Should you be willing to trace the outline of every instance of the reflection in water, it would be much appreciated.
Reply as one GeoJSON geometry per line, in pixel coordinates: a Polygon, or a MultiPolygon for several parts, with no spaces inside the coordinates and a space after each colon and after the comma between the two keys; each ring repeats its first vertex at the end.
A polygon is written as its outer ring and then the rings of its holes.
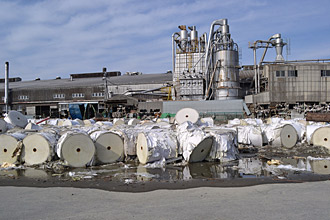
{"type": "Polygon", "coordinates": [[[278,176],[285,177],[288,175],[295,175],[301,173],[330,174],[330,158],[325,159],[308,157],[309,158],[276,158],[282,163],[279,165],[269,165],[266,159],[260,159],[257,157],[244,158],[230,163],[209,162],[193,163],[184,165],[180,164],[169,164],[164,167],[158,168],[152,168],[144,166],[134,162],[124,163],[117,163],[87,168],[83,168],[65,169],[60,171],[48,169],[36,169],[30,168],[10,170],[11,169],[0,169],[0,176],[15,178],[15,177],[24,176],[30,178],[39,179],[56,178],[77,181],[98,178],[113,181],[120,181],[124,183],[155,181],[162,181],[171,182],[180,180],[203,179],[223,179],[246,178],[256,178],[270,176],[278,176]]]}

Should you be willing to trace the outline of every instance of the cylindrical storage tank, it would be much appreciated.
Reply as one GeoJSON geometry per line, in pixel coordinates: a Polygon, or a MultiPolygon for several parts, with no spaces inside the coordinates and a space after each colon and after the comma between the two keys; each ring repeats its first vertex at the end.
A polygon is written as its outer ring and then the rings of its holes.
{"type": "Polygon", "coordinates": [[[176,114],[175,119],[179,125],[187,121],[189,121],[193,123],[195,123],[197,122],[199,118],[199,114],[195,109],[189,108],[182,108],[184,109],[180,109],[176,114]]]}
{"type": "Polygon", "coordinates": [[[239,67],[238,51],[234,50],[219,50],[221,51],[216,51],[213,57],[214,58],[213,62],[215,65],[217,61],[220,60],[220,65],[221,65],[220,69],[216,71],[213,81],[215,86],[213,88],[215,92],[214,99],[216,100],[239,99],[239,91],[240,87],[239,80],[239,72],[238,65],[239,67]]]}
{"type": "Polygon", "coordinates": [[[21,140],[23,140],[26,135],[27,134],[19,133],[13,133],[11,134],[1,134],[0,137],[0,164],[3,164],[4,162],[11,163],[11,164],[17,162],[19,158],[18,159],[18,155],[15,155],[13,158],[13,155],[16,150],[17,149],[22,147],[23,146],[21,142],[21,140]]]}
{"type": "Polygon", "coordinates": [[[95,131],[90,134],[90,136],[94,142],[96,152],[95,154],[97,162],[103,164],[111,163],[122,160],[124,155],[124,143],[122,138],[117,134],[113,132],[109,131],[95,131]]]}
{"type": "Polygon", "coordinates": [[[7,130],[7,125],[6,121],[5,121],[2,119],[0,119],[0,134],[5,133],[7,130]]]}
{"type": "Polygon", "coordinates": [[[61,136],[56,147],[56,153],[59,158],[67,163],[69,166],[74,167],[83,167],[89,164],[93,158],[95,152],[95,148],[94,144],[92,140],[88,135],[84,133],[70,132],[66,132],[65,134],[61,136]]]}
{"type": "Polygon", "coordinates": [[[33,134],[26,136],[23,140],[23,144],[24,146],[22,156],[23,161],[28,165],[32,165],[41,164],[45,162],[51,161],[54,155],[54,149],[56,144],[57,138],[56,140],[56,135],[51,133],[35,133],[37,134],[33,134]]]}
{"type": "Polygon", "coordinates": [[[298,140],[299,140],[297,131],[294,126],[290,124],[287,124],[283,126],[280,132],[280,137],[282,146],[287,148],[291,148],[295,146],[298,140]]]}
{"type": "Polygon", "coordinates": [[[21,113],[16,111],[10,111],[6,117],[5,116],[5,120],[6,122],[18,127],[23,128],[28,124],[27,118],[21,113]]]}
{"type": "Polygon", "coordinates": [[[169,159],[177,157],[177,151],[178,147],[177,144],[177,140],[173,132],[172,133],[170,130],[155,129],[143,132],[138,134],[136,147],[137,149],[137,156],[141,164],[145,164],[151,162],[159,161],[163,159],[169,159]]]}
{"type": "Polygon", "coordinates": [[[178,126],[177,133],[177,138],[179,143],[179,147],[178,152],[183,154],[184,159],[188,162],[199,162],[204,160],[208,156],[211,149],[213,140],[212,136],[208,135],[202,130],[189,121],[188,121],[178,126]]]}
{"type": "Polygon", "coordinates": [[[313,134],[312,135],[312,142],[314,146],[322,146],[329,149],[330,151],[330,127],[326,126],[327,127],[321,127],[315,130],[313,134]]]}

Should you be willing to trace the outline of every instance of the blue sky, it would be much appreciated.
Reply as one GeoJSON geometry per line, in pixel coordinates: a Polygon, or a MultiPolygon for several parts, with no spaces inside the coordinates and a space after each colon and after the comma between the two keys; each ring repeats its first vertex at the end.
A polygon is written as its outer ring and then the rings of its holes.
{"type": "MultiPolygon", "coordinates": [[[[232,37],[242,50],[241,65],[253,64],[253,52],[248,47],[248,43],[257,40],[265,40],[274,34],[281,33],[284,39],[289,38],[291,42],[291,53],[288,60],[305,59],[322,59],[330,58],[330,1],[316,0],[312,1],[302,0],[281,1],[251,0],[232,0],[228,1],[212,0],[179,1],[175,0],[152,0],[148,1],[118,0],[67,0],[31,1],[0,0],[0,72],[3,76],[5,61],[10,61],[10,76],[19,76],[25,80],[30,80],[39,77],[43,79],[50,79],[59,76],[66,78],[71,73],[97,72],[106,67],[110,70],[118,70],[124,73],[128,71],[139,71],[145,73],[161,73],[171,69],[171,34],[178,31],[177,26],[183,24],[188,26],[195,25],[200,35],[208,31],[213,20],[227,17],[232,37]]],[[[272,49],[265,59],[271,61],[275,59],[275,55],[272,49]]],[[[263,52],[258,49],[258,60],[263,52]]],[[[284,49],[284,58],[286,53],[284,49]]]]}

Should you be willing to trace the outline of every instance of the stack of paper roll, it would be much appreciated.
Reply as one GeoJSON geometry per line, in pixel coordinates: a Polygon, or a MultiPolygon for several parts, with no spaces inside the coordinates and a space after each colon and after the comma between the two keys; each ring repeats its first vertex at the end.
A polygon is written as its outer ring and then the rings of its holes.
{"type": "Polygon", "coordinates": [[[138,134],[136,147],[137,149],[137,156],[141,164],[145,164],[151,162],[159,161],[165,159],[169,159],[177,157],[177,151],[178,147],[177,144],[177,140],[175,136],[173,131],[160,129],[154,129],[152,130],[144,131],[138,134]]]}
{"type": "Polygon", "coordinates": [[[325,127],[320,127],[315,130],[312,135],[311,142],[312,142],[314,146],[320,146],[328,148],[330,151],[330,127],[328,126],[323,126],[325,127]]]}
{"type": "Polygon", "coordinates": [[[97,163],[105,164],[107,163],[111,163],[122,160],[124,155],[124,143],[122,138],[117,134],[113,132],[109,131],[95,131],[91,133],[90,132],[90,136],[94,142],[94,143],[96,150],[96,157],[97,163]]]}
{"type": "Polygon", "coordinates": [[[196,126],[191,122],[187,121],[178,126],[177,131],[177,137],[179,144],[179,148],[178,152],[183,154],[184,159],[188,162],[199,162],[204,160],[208,156],[211,149],[213,140],[212,136],[206,134],[203,130],[196,126]]]}
{"type": "Polygon", "coordinates": [[[199,114],[195,109],[189,108],[182,108],[184,109],[180,109],[176,114],[175,119],[176,121],[179,125],[187,121],[189,121],[193,123],[195,123],[197,122],[199,118],[199,114]]]}
{"type": "Polygon", "coordinates": [[[24,148],[23,149],[22,158],[24,162],[28,165],[32,165],[41,164],[52,160],[54,155],[54,150],[57,140],[56,134],[52,133],[47,133],[41,132],[43,133],[39,133],[31,134],[27,136],[23,139],[24,148]]]}
{"type": "Polygon", "coordinates": [[[12,124],[12,125],[17,127],[24,128],[28,123],[27,119],[22,113],[15,111],[10,111],[6,117],[5,116],[5,121],[8,123],[12,124]]]}
{"type": "Polygon", "coordinates": [[[0,119],[0,134],[5,133],[7,130],[7,125],[6,121],[5,121],[2,119],[0,119]]]}
{"type": "Polygon", "coordinates": [[[207,156],[207,160],[220,160],[221,162],[225,162],[235,160],[238,158],[237,139],[237,131],[232,129],[228,129],[220,127],[215,127],[207,129],[206,128],[206,132],[213,136],[213,143],[208,158],[207,156]]]}
{"type": "Polygon", "coordinates": [[[82,133],[69,131],[69,132],[64,133],[58,141],[56,148],[56,153],[59,158],[67,163],[70,167],[83,167],[91,163],[94,156],[95,151],[95,147],[93,142],[91,138],[86,133],[82,133]]]}
{"type": "Polygon", "coordinates": [[[23,140],[26,135],[27,134],[21,133],[14,133],[8,134],[1,134],[0,137],[0,164],[4,163],[5,162],[13,164],[19,160],[18,154],[15,154],[16,150],[17,151],[22,147],[21,140],[23,140]]]}

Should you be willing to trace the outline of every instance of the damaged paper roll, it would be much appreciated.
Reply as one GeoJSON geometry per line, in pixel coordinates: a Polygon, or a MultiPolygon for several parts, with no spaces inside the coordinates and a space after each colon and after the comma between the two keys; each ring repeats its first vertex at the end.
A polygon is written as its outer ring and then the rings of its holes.
{"type": "Polygon", "coordinates": [[[132,118],[134,119],[130,119],[128,122],[128,125],[133,126],[135,126],[139,124],[140,122],[140,120],[138,119],[132,118]]]}
{"type": "Polygon", "coordinates": [[[51,133],[35,133],[37,134],[33,134],[26,136],[23,140],[23,144],[24,146],[22,156],[24,162],[28,165],[32,165],[41,164],[45,162],[51,161],[54,155],[54,147],[55,149],[57,139],[55,134],[51,133]]]}
{"type": "Polygon", "coordinates": [[[314,146],[321,146],[329,149],[330,151],[330,127],[327,126],[318,128],[313,132],[312,137],[312,142],[314,146]]]}
{"type": "Polygon", "coordinates": [[[115,118],[113,121],[113,125],[116,126],[124,125],[125,123],[124,119],[122,118],[115,118]]]}
{"type": "Polygon", "coordinates": [[[85,127],[86,126],[93,126],[95,123],[96,122],[92,119],[87,119],[83,121],[85,127]]]}
{"type": "Polygon", "coordinates": [[[103,164],[111,163],[122,160],[124,155],[124,143],[122,138],[117,134],[113,132],[109,131],[95,131],[90,134],[90,136],[94,142],[96,153],[95,152],[97,162],[103,164]]]}
{"type": "Polygon", "coordinates": [[[7,125],[6,121],[5,121],[2,119],[0,119],[0,134],[5,133],[7,130],[7,125]]]}
{"type": "Polygon", "coordinates": [[[21,140],[23,140],[26,135],[27,134],[19,133],[14,133],[10,134],[1,134],[0,137],[0,164],[2,164],[6,162],[12,164],[17,162],[19,158],[19,156],[23,146],[21,140]]]}
{"type": "Polygon", "coordinates": [[[79,121],[75,120],[65,120],[62,125],[63,126],[68,127],[77,126],[81,126],[81,123],[79,121]]]}
{"type": "Polygon", "coordinates": [[[22,113],[15,111],[10,111],[7,116],[6,116],[4,120],[8,123],[12,124],[14,126],[21,127],[19,128],[24,128],[28,123],[27,119],[22,113]]]}
{"type": "Polygon", "coordinates": [[[212,136],[206,134],[203,130],[196,126],[191,122],[187,121],[177,127],[177,137],[179,144],[179,148],[178,152],[183,154],[184,159],[188,162],[199,162],[204,160],[208,156],[211,149],[213,140],[212,136]]]}
{"type": "Polygon", "coordinates": [[[256,147],[260,147],[263,145],[263,141],[262,132],[260,128],[252,125],[249,125],[245,126],[237,126],[238,143],[246,145],[252,145],[256,147]]]}
{"type": "Polygon", "coordinates": [[[59,158],[67,163],[70,167],[83,167],[90,164],[94,156],[95,151],[95,147],[93,142],[91,138],[87,134],[80,132],[74,132],[71,131],[64,133],[58,141],[56,148],[56,153],[59,158]]]}
{"type": "Polygon", "coordinates": [[[237,138],[237,131],[230,129],[220,128],[214,127],[214,128],[206,130],[206,132],[213,136],[213,143],[208,157],[207,158],[208,161],[216,160],[220,160],[222,162],[226,162],[238,159],[238,155],[237,138]]]}
{"type": "Polygon", "coordinates": [[[175,119],[179,125],[187,121],[189,121],[193,123],[195,123],[197,122],[199,118],[199,114],[195,109],[189,108],[182,108],[184,109],[180,109],[176,114],[175,119]]]}
{"type": "Polygon", "coordinates": [[[42,130],[42,127],[31,122],[29,123],[25,126],[25,130],[38,130],[36,131],[42,130]]]}
{"type": "Polygon", "coordinates": [[[169,159],[177,157],[177,141],[174,133],[169,130],[153,129],[154,130],[145,131],[138,134],[136,147],[137,149],[137,156],[140,162],[140,163],[144,164],[152,162],[159,161],[165,159],[169,159]]]}

